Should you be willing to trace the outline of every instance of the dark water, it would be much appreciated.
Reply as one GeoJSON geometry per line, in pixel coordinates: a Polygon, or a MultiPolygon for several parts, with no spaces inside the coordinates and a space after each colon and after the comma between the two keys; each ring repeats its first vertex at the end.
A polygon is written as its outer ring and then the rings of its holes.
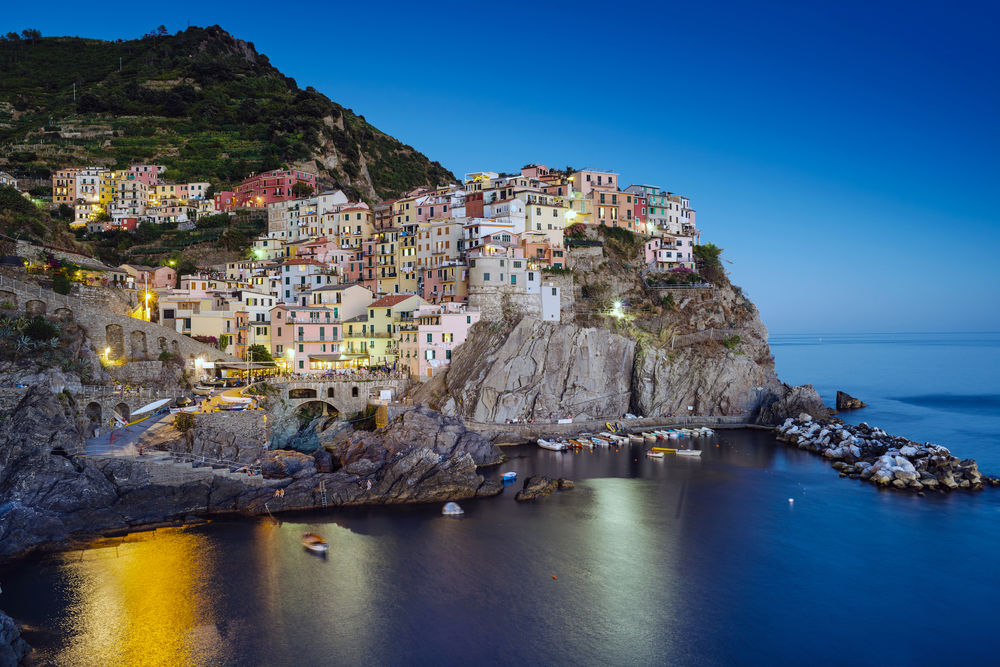
{"type": "MultiPolygon", "coordinates": [[[[517,504],[509,491],[499,498],[463,503],[467,516],[458,520],[441,517],[439,506],[340,511],[284,517],[280,526],[268,520],[218,521],[209,526],[135,534],[120,544],[23,563],[0,570],[0,606],[32,627],[27,637],[39,650],[42,664],[508,664],[961,664],[978,660],[993,664],[1000,646],[993,611],[1000,586],[1000,566],[996,566],[1000,491],[919,497],[885,492],[837,477],[826,464],[761,432],[733,431],[702,441],[703,460],[668,458],[656,462],[630,450],[561,454],[525,447],[508,450],[513,459],[500,469],[578,479],[578,488],[531,504],[517,504]],[[305,529],[322,533],[333,546],[326,561],[303,552],[298,537],[305,529]]],[[[842,387],[872,405],[855,417],[946,444],[1000,472],[995,410],[970,408],[1000,394],[996,381],[983,367],[998,368],[998,336],[953,343],[889,342],[862,336],[835,343],[777,339],[778,370],[791,382],[812,380],[825,395],[842,387]]]]}

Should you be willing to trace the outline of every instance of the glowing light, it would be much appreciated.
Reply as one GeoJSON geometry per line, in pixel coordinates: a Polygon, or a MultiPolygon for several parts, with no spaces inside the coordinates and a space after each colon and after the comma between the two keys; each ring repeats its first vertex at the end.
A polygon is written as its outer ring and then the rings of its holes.
{"type": "Polygon", "coordinates": [[[616,300],[613,304],[612,309],[610,314],[614,317],[618,319],[622,319],[624,317],[623,304],[620,300],[616,300]]]}

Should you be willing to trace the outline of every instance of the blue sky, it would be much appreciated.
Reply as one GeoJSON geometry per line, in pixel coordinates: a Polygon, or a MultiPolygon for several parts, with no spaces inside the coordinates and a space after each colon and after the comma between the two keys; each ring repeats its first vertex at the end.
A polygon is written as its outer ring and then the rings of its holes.
{"type": "Polygon", "coordinates": [[[10,3],[0,21],[3,31],[35,26],[46,35],[134,38],[162,23],[172,32],[193,25],[218,25],[253,44],[302,87],[311,85],[459,174],[478,169],[513,170],[528,162],[608,168],[621,172],[623,182],[653,183],[691,197],[704,238],[724,248],[733,280],[757,303],[771,332],[902,331],[1000,331],[1000,220],[994,194],[1000,191],[1000,88],[998,84],[1000,3],[928,2],[745,3],[710,2],[638,5],[603,3],[454,3],[317,3],[310,5],[105,2],[99,11],[78,3],[48,3],[42,15],[30,4],[10,3]]]}

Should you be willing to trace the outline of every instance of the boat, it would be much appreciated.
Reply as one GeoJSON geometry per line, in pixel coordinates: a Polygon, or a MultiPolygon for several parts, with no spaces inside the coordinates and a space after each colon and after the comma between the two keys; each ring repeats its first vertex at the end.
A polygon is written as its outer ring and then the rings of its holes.
{"type": "Polygon", "coordinates": [[[315,553],[325,554],[328,550],[329,546],[325,539],[318,535],[310,532],[302,534],[302,544],[305,549],[315,553]]]}
{"type": "Polygon", "coordinates": [[[442,514],[446,516],[459,516],[464,514],[464,510],[455,502],[449,502],[444,505],[442,510],[442,514]]]}
{"type": "Polygon", "coordinates": [[[513,471],[502,473],[501,478],[503,482],[507,482],[514,481],[517,476],[517,472],[513,471]]]}
{"type": "Polygon", "coordinates": [[[564,451],[567,447],[566,443],[550,440],[540,439],[537,440],[538,446],[548,450],[557,451],[564,451]]]}
{"type": "Polygon", "coordinates": [[[241,404],[248,405],[253,401],[252,397],[236,396],[226,395],[224,394],[219,397],[225,402],[235,404],[241,404]]]}
{"type": "Polygon", "coordinates": [[[703,450],[691,449],[679,449],[675,452],[680,456],[701,456],[703,450]]]}
{"type": "Polygon", "coordinates": [[[659,451],[653,451],[651,450],[646,453],[648,457],[653,458],[661,459],[665,456],[663,452],[659,451]]]}
{"type": "Polygon", "coordinates": [[[210,396],[213,392],[215,388],[210,386],[203,385],[199,383],[200,384],[196,384],[192,390],[193,393],[200,396],[210,396]]]}
{"type": "Polygon", "coordinates": [[[628,437],[628,442],[635,444],[642,444],[644,441],[644,436],[641,434],[630,434],[628,437]]]}
{"type": "Polygon", "coordinates": [[[589,449],[594,449],[594,444],[587,438],[582,438],[578,439],[572,439],[568,442],[576,448],[580,449],[584,448],[589,449]]]}
{"type": "Polygon", "coordinates": [[[192,406],[178,407],[172,407],[168,410],[171,414],[182,413],[196,413],[199,409],[197,405],[190,405],[192,406]]]}
{"type": "Polygon", "coordinates": [[[596,436],[592,436],[590,439],[596,446],[605,447],[609,447],[612,442],[608,439],[596,436]]]}
{"type": "Polygon", "coordinates": [[[678,451],[676,448],[654,447],[649,451],[653,452],[664,453],[675,453],[678,451]]]}
{"type": "Polygon", "coordinates": [[[645,443],[649,443],[651,444],[656,442],[657,438],[654,432],[650,431],[651,432],[646,432],[642,434],[643,440],[645,443]]]}

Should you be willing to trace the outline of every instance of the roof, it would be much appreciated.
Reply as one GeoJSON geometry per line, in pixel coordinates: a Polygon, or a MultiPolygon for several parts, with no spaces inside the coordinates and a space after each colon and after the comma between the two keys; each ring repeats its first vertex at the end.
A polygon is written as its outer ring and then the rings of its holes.
{"type": "Polygon", "coordinates": [[[311,294],[313,292],[332,291],[340,291],[345,290],[352,287],[364,287],[356,283],[343,283],[345,284],[328,285],[308,290],[311,294]]]}
{"type": "Polygon", "coordinates": [[[302,264],[307,265],[326,266],[324,264],[315,260],[306,258],[307,259],[291,259],[287,260],[282,263],[283,266],[288,265],[298,265],[302,264]]]}
{"type": "Polygon", "coordinates": [[[369,308],[380,308],[391,307],[415,296],[414,294],[396,294],[383,297],[368,305],[369,308]]]}

